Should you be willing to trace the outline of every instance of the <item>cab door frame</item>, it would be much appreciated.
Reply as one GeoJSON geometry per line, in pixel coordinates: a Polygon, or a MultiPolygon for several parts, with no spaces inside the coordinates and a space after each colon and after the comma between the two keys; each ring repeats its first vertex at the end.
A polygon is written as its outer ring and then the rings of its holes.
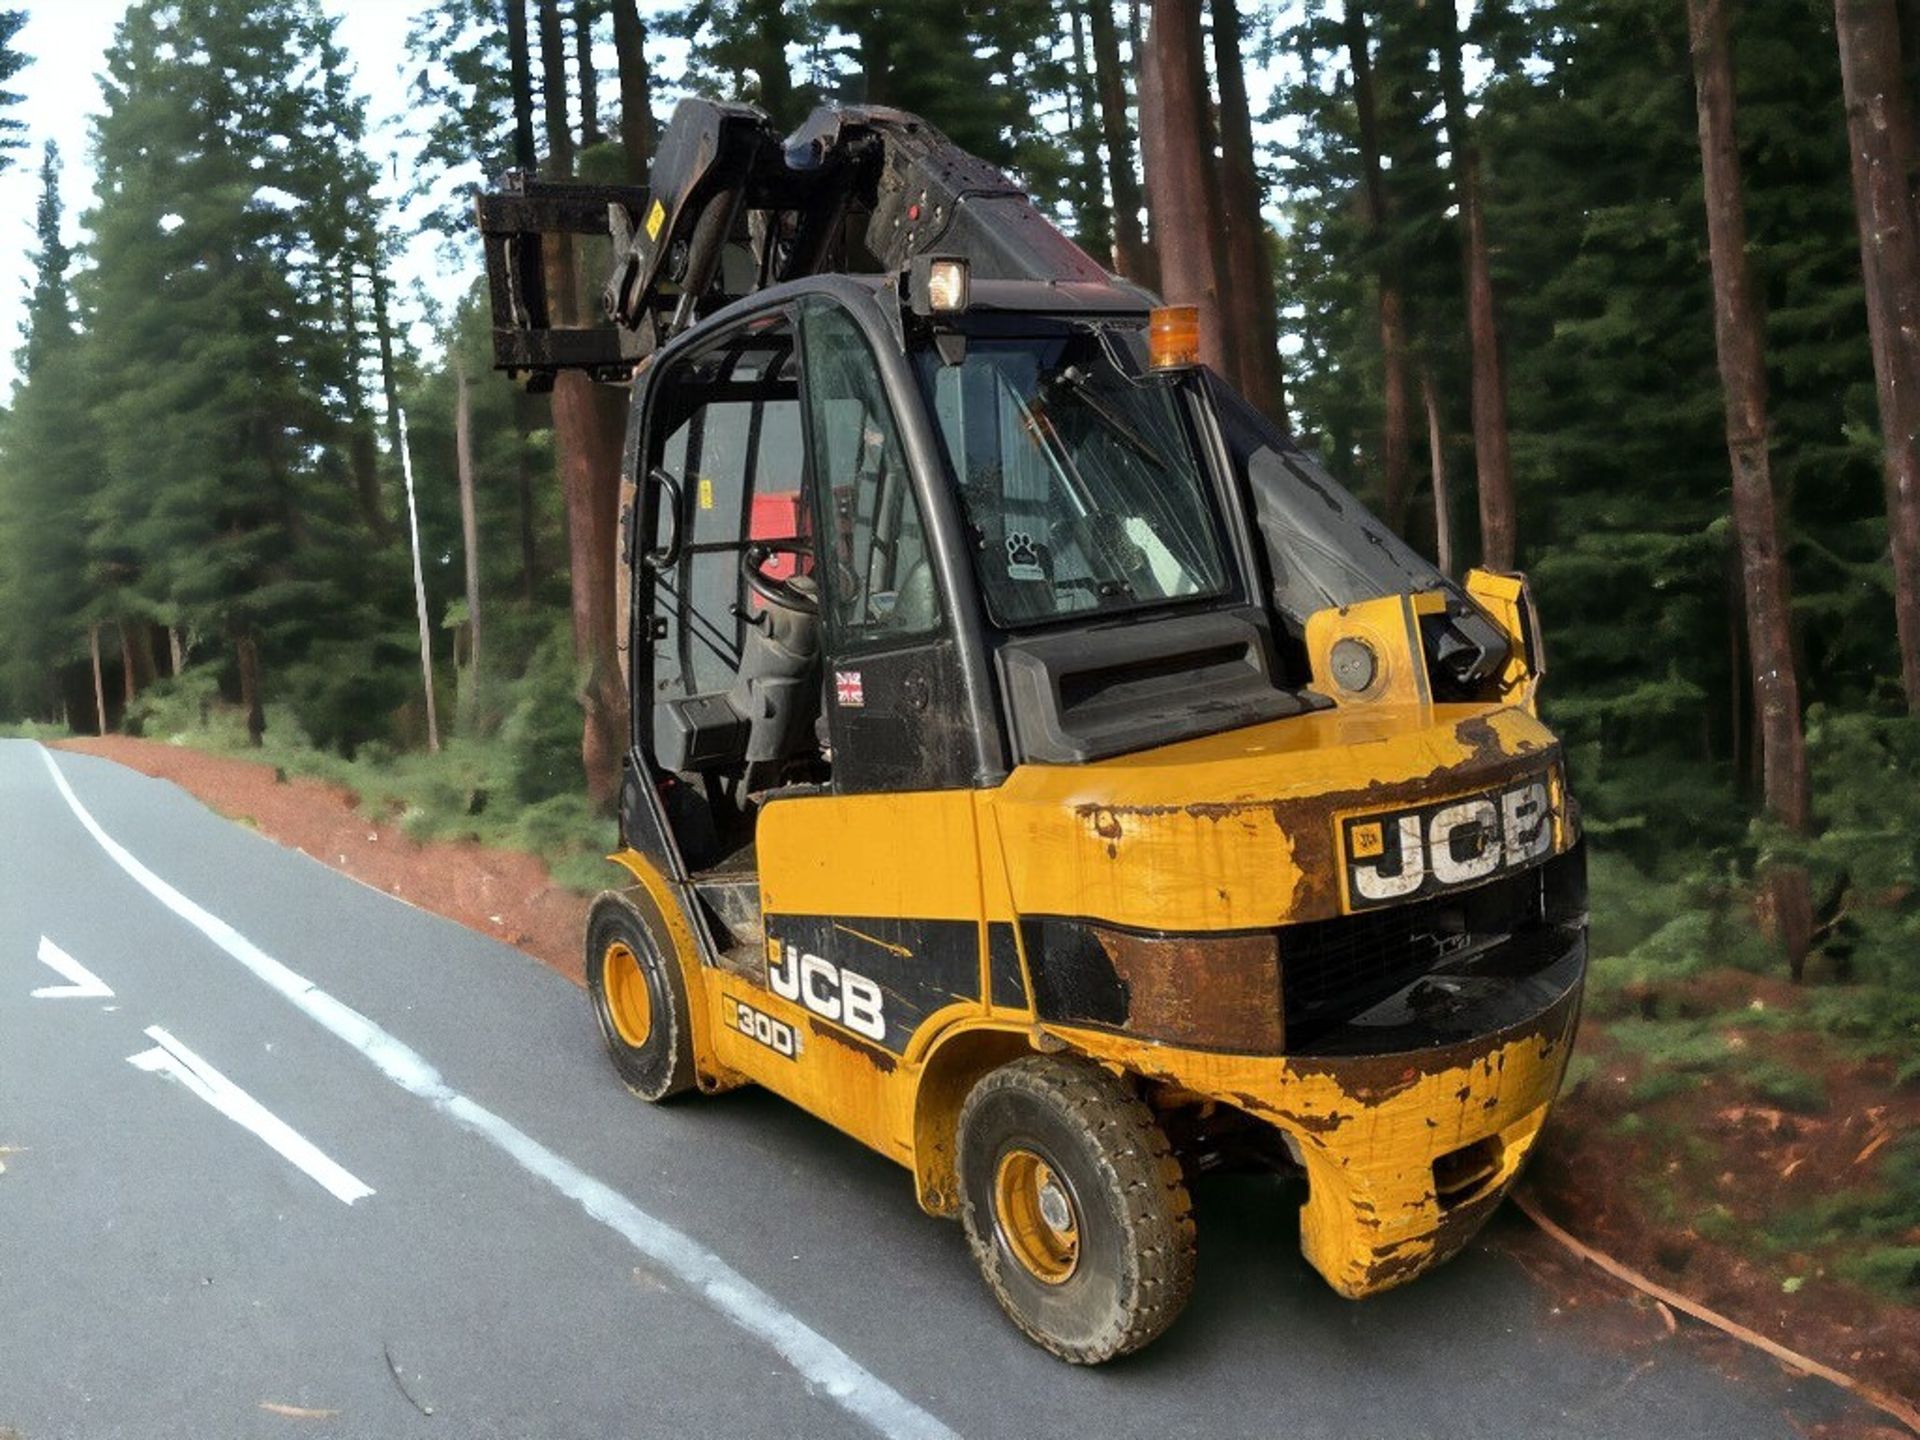
{"type": "MultiPolygon", "coordinates": [[[[869,347],[905,453],[913,495],[920,507],[932,564],[950,623],[960,684],[952,735],[963,748],[971,789],[995,786],[1008,774],[1008,749],[971,557],[965,548],[966,522],[950,483],[945,456],[904,348],[897,292],[892,282],[829,276],[812,277],[758,293],[729,307],[663,348],[637,377],[623,454],[623,471],[634,488],[634,500],[621,519],[621,560],[632,580],[624,621],[628,634],[630,730],[618,807],[622,844],[645,858],[671,887],[707,964],[717,964],[721,950],[691,891],[691,874],[668,820],[660,788],[665,777],[656,764],[652,738],[653,663],[647,625],[654,605],[654,573],[641,560],[647,539],[656,533],[661,492],[646,475],[661,378],[687,350],[706,346],[723,329],[779,313],[800,327],[802,300],[831,302],[850,317],[869,347]]],[[[802,427],[810,427],[805,399],[805,349],[801,349],[802,427]]],[[[824,662],[831,675],[835,659],[829,638],[824,662]]],[[[811,428],[802,428],[811,454],[811,428]]]]}

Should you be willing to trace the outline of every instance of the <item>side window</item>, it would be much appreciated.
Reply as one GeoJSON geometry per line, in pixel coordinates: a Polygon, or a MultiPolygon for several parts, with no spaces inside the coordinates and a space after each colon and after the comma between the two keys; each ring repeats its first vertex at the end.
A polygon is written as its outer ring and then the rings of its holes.
{"type": "Polygon", "coordinates": [[[812,444],[813,472],[828,530],[819,549],[834,629],[844,642],[857,646],[927,635],[940,627],[941,607],[925,533],[905,455],[873,353],[853,319],[836,305],[820,304],[803,312],[804,387],[812,444]]]}
{"type": "MultiPolygon", "coordinates": [[[[657,423],[665,428],[652,460],[678,482],[684,544],[678,569],[656,578],[656,605],[667,633],[657,646],[656,684],[666,681],[662,694],[708,693],[728,689],[740,665],[745,625],[760,603],[743,589],[739,553],[748,540],[804,539],[810,527],[802,492],[805,467],[791,329],[783,322],[761,321],[683,360],[663,380],[657,423]]],[[[776,579],[796,568],[793,557],[778,557],[763,568],[776,579]]],[[[656,546],[668,538],[673,519],[660,515],[654,539],[656,546]]]]}

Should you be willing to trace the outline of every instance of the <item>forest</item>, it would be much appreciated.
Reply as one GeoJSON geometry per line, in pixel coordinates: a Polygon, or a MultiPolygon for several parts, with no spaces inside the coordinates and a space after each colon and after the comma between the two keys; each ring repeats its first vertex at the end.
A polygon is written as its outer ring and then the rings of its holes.
{"type": "MultiPolygon", "coordinates": [[[[1018,178],[1087,251],[1170,299],[1200,306],[1205,358],[1442,569],[1521,569],[1531,578],[1548,637],[1545,713],[1565,742],[1594,855],[1595,1013],[1648,1105],[1658,1067],[1817,1114],[1824,1065],[1759,1061],[1687,984],[1729,965],[1806,984],[1788,1025],[1909,1095],[1920,1081],[1920,257],[1910,99],[1920,81],[1920,23],[1894,0],[1292,0],[808,0],[701,0],[643,11],[633,0],[436,0],[413,19],[406,173],[465,296],[430,308],[433,343],[410,344],[391,274],[409,234],[377,200],[365,100],[318,0],[135,0],[104,59],[92,197],[62,196],[55,155],[30,153],[20,122],[0,117],[0,158],[44,173],[18,385],[0,415],[0,720],[33,733],[114,731],[260,751],[275,764],[339,777],[432,834],[471,834],[545,853],[564,875],[588,874],[606,838],[624,704],[612,662],[607,466],[621,418],[586,382],[537,397],[493,373],[472,193],[508,169],[637,182],[674,101],[689,94],[752,101],[785,126],[835,98],[907,108],[1018,178]],[[400,415],[405,415],[433,641],[435,714],[422,701],[400,415]],[[68,207],[87,239],[62,243],[68,207]]],[[[1751,1243],[1772,1257],[1845,1254],[1859,1285],[1910,1299],[1920,1281],[1920,1145],[1893,1145],[1883,1186],[1751,1243]]],[[[31,59],[10,45],[20,17],[0,14],[0,88],[31,59]]],[[[1714,1195],[1667,1197],[1713,1240],[1714,1195]]]]}

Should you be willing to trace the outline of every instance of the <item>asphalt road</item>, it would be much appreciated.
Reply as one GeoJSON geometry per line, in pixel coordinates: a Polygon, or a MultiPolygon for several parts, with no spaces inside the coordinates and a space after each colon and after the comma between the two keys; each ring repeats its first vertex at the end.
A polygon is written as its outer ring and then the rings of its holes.
{"type": "Polygon", "coordinates": [[[1419,1284],[1358,1305],[1336,1298],[1299,1259],[1292,1196],[1276,1181],[1220,1177],[1201,1186],[1199,1293],[1176,1329],[1142,1356],[1092,1372],[1061,1365],[1018,1337],[976,1279],[959,1227],[920,1214],[906,1173],[760,1091],[652,1108],[629,1097],[603,1059],[581,991],[513,949],[396,901],[216,816],[173,786],[79,754],[57,755],[69,802],[36,744],[0,741],[0,1438],[323,1436],[411,1437],[930,1436],[997,1437],[1785,1437],[1853,1413],[1831,1389],[1689,1339],[1622,1347],[1619,1323],[1563,1312],[1511,1255],[1511,1220],[1419,1284]]]}

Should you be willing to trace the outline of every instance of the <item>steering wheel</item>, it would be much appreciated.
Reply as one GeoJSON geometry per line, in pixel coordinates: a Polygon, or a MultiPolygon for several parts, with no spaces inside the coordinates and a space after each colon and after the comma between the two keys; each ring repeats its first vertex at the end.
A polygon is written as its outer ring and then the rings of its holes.
{"type": "Polygon", "coordinates": [[[796,537],[791,539],[753,540],[742,549],[740,565],[742,578],[749,589],[766,603],[807,615],[817,615],[819,608],[818,586],[810,575],[796,573],[786,579],[775,579],[763,574],[763,568],[769,560],[778,555],[812,558],[813,546],[810,540],[796,537]]]}

